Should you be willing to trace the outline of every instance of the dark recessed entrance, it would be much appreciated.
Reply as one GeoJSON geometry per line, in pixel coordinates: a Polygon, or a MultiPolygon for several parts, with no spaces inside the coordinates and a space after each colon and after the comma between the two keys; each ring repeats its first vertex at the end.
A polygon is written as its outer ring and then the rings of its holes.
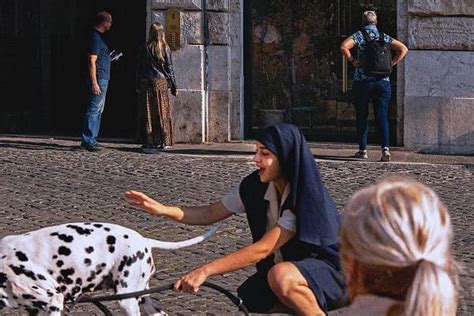
{"type": "Polygon", "coordinates": [[[105,36],[110,49],[118,49],[125,55],[112,65],[112,75],[108,91],[106,105],[102,120],[101,137],[120,137],[135,138],[137,111],[135,91],[135,52],[139,44],[145,41],[146,15],[146,1],[106,0],[101,1],[83,0],[44,1],[38,0],[5,0],[0,3],[0,39],[3,43],[0,50],[0,67],[5,70],[0,81],[0,92],[3,99],[0,106],[0,133],[49,133],[55,135],[79,136],[82,126],[83,115],[87,102],[87,92],[85,82],[87,72],[84,45],[90,25],[91,17],[100,10],[108,10],[113,16],[113,27],[105,36]]]}
{"type": "MultiPolygon", "coordinates": [[[[394,1],[363,0],[297,0],[260,1],[254,0],[246,2],[245,11],[245,100],[246,108],[245,117],[246,137],[250,137],[262,127],[280,121],[287,121],[299,126],[309,140],[356,142],[355,113],[350,100],[352,81],[352,68],[343,60],[338,47],[344,38],[360,29],[360,18],[363,11],[375,9],[378,13],[380,29],[396,38],[396,5],[394,1]]],[[[396,74],[392,73],[393,86],[391,112],[390,116],[392,143],[396,144],[396,74]]],[[[379,136],[373,114],[371,112],[369,141],[377,142],[379,136]]]]}

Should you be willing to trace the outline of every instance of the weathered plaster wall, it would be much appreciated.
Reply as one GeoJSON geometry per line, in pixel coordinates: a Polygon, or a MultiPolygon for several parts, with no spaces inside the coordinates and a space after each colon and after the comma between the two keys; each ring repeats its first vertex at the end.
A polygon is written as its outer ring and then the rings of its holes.
{"type": "Polygon", "coordinates": [[[403,68],[404,89],[401,96],[404,106],[404,144],[406,148],[425,152],[449,154],[474,154],[474,83],[474,16],[474,7],[471,0],[436,1],[422,0],[399,0],[399,32],[401,40],[405,36],[410,50],[403,68]]]}
{"type": "Polygon", "coordinates": [[[181,11],[181,49],[172,52],[179,95],[175,98],[171,97],[172,117],[175,142],[224,142],[233,139],[239,139],[241,134],[240,117],[240,75],[242,42],[240,25],[241,17],[240,7],[243,0],[149,0],[148,24],[155,22],[165,23],[165,11],[172,8],[181,11]]]}

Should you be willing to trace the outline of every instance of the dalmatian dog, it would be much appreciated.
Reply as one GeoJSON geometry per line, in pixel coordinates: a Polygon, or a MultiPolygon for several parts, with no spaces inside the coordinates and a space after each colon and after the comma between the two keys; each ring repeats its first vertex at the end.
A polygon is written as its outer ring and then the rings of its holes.
{"type": "MultiPolygon", "coordinates": [[[[74,301],[82,294],[101,289],[113,289],[116,294],[127,293],[149,289],[149,281],[155,270],[151,248],[168,249],[176,249],[196,244],[214,235],[219,226],[213,227],[201,236],[179,242],[166,242],[145,238],[135,231],[118,225],[106,223],[70,223],[61,225],[48,227],[20,235],[5,236],[0,241],[0,310],[4,307],[25,309],[30,315],[45,315],[60,316],[66,302],[74,301]]],[[[140,311],[147,315],[162,315],[148,295],[138,299],[132,298],[119,301],[120,306],[127,315],[141,315],[140,311]]]]}

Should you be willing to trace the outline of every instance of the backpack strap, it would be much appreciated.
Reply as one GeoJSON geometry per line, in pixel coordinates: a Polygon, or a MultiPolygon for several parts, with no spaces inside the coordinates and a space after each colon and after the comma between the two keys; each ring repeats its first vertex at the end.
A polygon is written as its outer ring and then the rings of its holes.
{"type": "MultiPolygon", "coordinates": [[[[361,32],[366,42],[367,43],[371,41],[372,41],[372,39],[369,34],[366,30],[362,29],[361,32]]],[[[385,36],[384,32],[383,32],[379,30],[379,40],[380,44],[385,44],[385,39],[384,41],[385,36]]]]}
{"type": "Polygon", "coordinates": [[[366,42],[367,43],[371,41],[372,41],[372,40],[369,34],[366,30],[362,29],[361,32],[363,36],[363,37],[366,42]]]}
{"type": "Polygon", "coordinates": [[[384,41],[385,35],[382,31],[379,31],[379,41],[382,45],[385,44],[385,39],[384,41]]]}

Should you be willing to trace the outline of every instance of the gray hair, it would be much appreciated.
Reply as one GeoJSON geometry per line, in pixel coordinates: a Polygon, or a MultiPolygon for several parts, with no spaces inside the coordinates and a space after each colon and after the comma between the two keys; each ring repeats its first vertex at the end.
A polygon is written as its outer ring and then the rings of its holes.
{"type": "Polygon", "coordinates": [[[457,306],[457,275],[453,272],[455,264],[450,251],[452,236],[452,231],[449,213],[433,190],[414,180],[403,178],[389,178],[362,190],[353,195],[346,207],[341,227],[341,256],[343,260],[349,256],[364,267],[364,271],[369,277],[365,278],[365,287],[374,294],[392,286],[393,293],[399,293],[403,302],[400,306],[392,306],[403,310],[403,315],[455,315],[457,306]],[[413,271],[412,276],[406,280],[405,287],[392,271],[402,270],[413,271]],[[376,284],[372,275],[381,271],[388,271],[386,279],[380,284],[376,284]]]}
{"type": "Polygon", "coordinates": [[[367,24],[376,24],[377,22],[377,16],[375,11],[365,11],[362,16],[362,24],[366,25],[367,24]]]}

